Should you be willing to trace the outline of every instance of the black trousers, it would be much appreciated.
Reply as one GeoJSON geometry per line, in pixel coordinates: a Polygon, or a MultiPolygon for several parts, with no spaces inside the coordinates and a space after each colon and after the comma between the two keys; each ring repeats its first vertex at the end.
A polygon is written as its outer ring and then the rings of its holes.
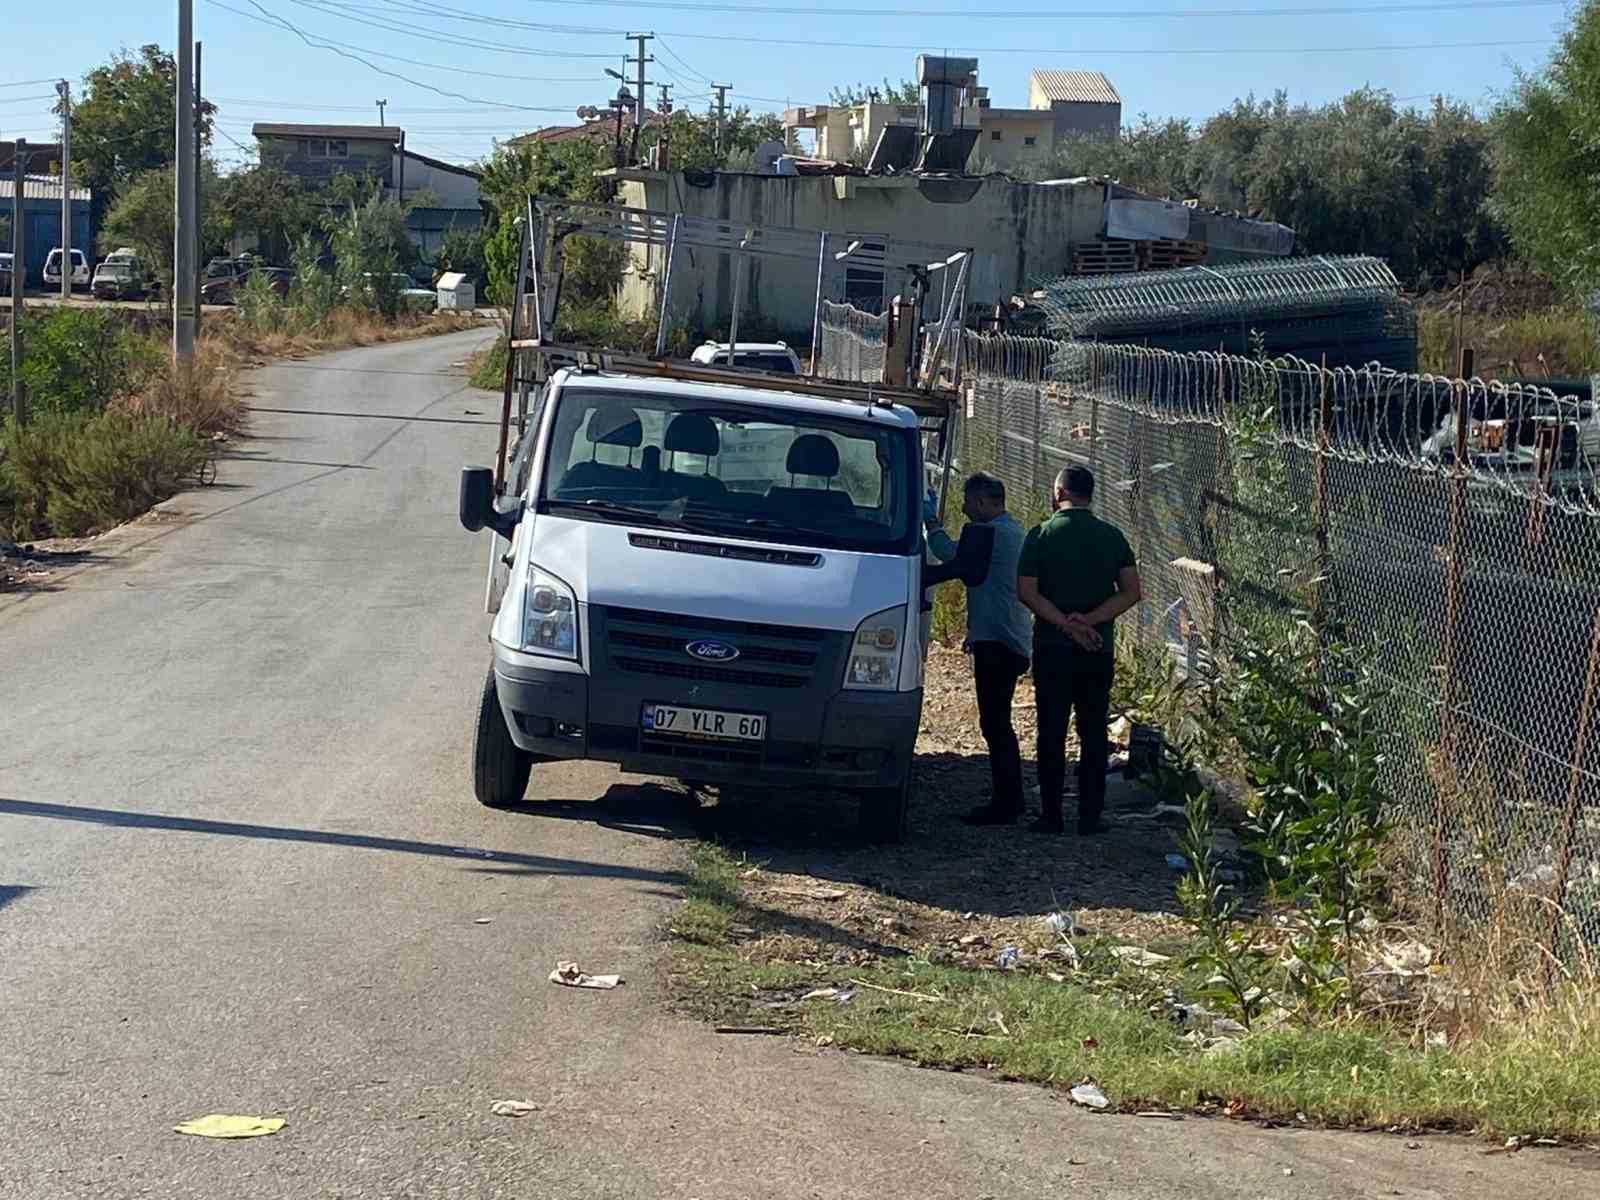
{"type": "Polygon", "coordinates": [[[1078,767],[1078,824],[1092,825],[1098,822],[1104,807],[1108,756],[1108,718],[1115,659],[1110,654],[1085,652],[1074,648],[1036,648],[1033,665],[1037,705],[1037,770],[1044,817],[1061,817],[1066,766],[1065,743],[1069,718],[1075,713],[1080,752],[1078,767]]]}
{"type": "Polygon", "coordinates": [[[1005,645],[997,642],[976,642],[971,646],[981,731],[989,750],[993,786],[991,806],[1004,813],[1021,813],[1023,805],[1021,754],[1012,719],[1012,705],[1018,679],[1028,670],[1028,660],[1005,645]]]}

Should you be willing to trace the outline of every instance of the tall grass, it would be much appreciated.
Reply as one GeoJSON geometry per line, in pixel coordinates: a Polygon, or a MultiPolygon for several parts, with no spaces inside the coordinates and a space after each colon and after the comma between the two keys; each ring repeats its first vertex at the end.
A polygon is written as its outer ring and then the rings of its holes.
{"type": "Polygon", "coordinates": [[[1574,306],[1554,306],[1510,316],[1466,312],[1462,320],[1461,336],[1458,340],[1456,312],[1448,307],[1429,307],[1418,310],[1418,368],[1428,373],[1455,375],[1460,344],[1474,349],[1476,374],[1484,378],[1583,378],[1600,366],[1594,323],[1585,311],[1574,306]]]}

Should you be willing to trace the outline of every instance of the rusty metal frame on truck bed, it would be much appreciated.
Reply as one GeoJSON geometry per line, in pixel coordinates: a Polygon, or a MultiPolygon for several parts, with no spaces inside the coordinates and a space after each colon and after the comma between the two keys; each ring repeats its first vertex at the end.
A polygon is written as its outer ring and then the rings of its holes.
{"type": "Polygon", "coordinates": [[[903,404],[917,413],[926,446],[947,476],[953,450],[952,428],[961,378],[960,318],[966,307],[974,251],[877,235],[848,239],[824,231],[704,218],[610,204],[529,198],[522,220],[517,272],[508,327],[508,349],[496,470],[496,491],[504,491],[507,450],[514,422],[519,434],[526,430],[530,396],[557,367],[584,364],[619,373],[804,395],[863,405],[903,404]],[[932,274],[943,272],[945,304],[928,353],[910,357],[921,373],[913,384],[896,386],[825,378],[818,375],[821,307],[830,251],[836,263],[859,256],[873,269],[900,273],[920,300],[932,274]],[[575,234],[660,249],[664,255],[654,355],[560,341],[554,334],[563,280],[564,242],[575,234]],[[742,272],[736,268],[744,257],[788,259],[816,263],[811,373],[799,376],[735,367],[742,272]],[[728,367],[672,359],[666,354],[667,306],[680,248],[732,254],[736,261],[728,367]]]}

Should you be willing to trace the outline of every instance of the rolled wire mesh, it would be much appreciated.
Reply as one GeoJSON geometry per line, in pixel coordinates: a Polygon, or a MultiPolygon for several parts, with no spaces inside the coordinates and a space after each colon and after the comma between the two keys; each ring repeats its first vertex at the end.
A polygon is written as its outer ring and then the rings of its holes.
{"type": "Polygon", "coordinates": [[[882,383],[890,316],[867,313],[847,304],[823,301],[821,305],[820,328],[819,374],[824,378],[851,382],[882,383]]]}
{"type": "Polygon", "coordinates": [[[1382,768],[1406,889],[1444,922],[1479,923],[1509,915],[1542,931],[1541,942],[1570,954],[1577,938],[1600,944],[1600,499],[1595,486],[1600,430],[1592,404],[1535,387],[1278,360],[968,333],[964,345],[963,467],[991,469],[1006,482],[1014,511],[1027,516],[1046,511],[1054,473],[1072,461],[1089,466],[1098,478],[1096,509],[1125,532],[1139,559],[1146,601],[1122,623],[1141,646],[1170,653],[1181,672],[1206,661],[1226,671],[1228,630],[1247,619],[1287,623],[1302,619],[1309,587],[1329,599],[1342,637],[1362,650],[1388,688],[1381,718],[1398,737],[1382,768]]]}

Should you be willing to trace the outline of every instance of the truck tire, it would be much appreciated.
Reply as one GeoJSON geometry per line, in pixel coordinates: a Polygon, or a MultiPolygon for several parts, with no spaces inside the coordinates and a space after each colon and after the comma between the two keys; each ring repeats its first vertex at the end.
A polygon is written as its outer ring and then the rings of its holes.
{"type": "Polygon", "coordinates": [[[480,803],[491,808],[500,809],[514,806],[524,798],[533,762],[532,755],[519,749],[512,740],[497,695],[494,671],[491,667],[485,680],[474,734],[473,771],[475,794],[480,803]]]}
{"type": "Polygon", "coordinates": [[[896,844],[906,838],[911,787],[911,772],[908,766],[906,775],[898,785],[884,788],[864,789],[859,794],[859,830],[863,840],[876,844],[896,844]]]}

